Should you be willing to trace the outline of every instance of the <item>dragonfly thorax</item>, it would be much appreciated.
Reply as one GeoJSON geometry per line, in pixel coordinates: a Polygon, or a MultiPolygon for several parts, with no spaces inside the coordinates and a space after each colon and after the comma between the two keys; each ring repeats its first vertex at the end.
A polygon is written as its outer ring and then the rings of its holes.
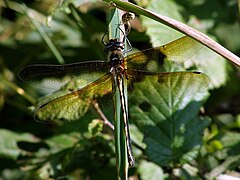
{"type": "Polygon", "coordinates": [[[111,74],[115,75],[119,75],[124,72],[124,58],[123,53],[124,47],[124,43],[119,41],[120,40],[116,38],[114,39],[110,39],[108,43],[104,45],[106,46],[105,47],[104,51],[107,52],[108,52],[108,56],[110,69],[111,74]]]}
{"type": "Polygon", "coordinates": [[[122,51],[116,50],[114,52],[113,50],[110,54],[109,52],[109,59],[110,71],[113,75],[117,75],[123,72],[124,70],[124,57],[122,53],[122,51]]]}
{"type": "Polygon", "coordinates": [[[107,52],[113,51],[116,50],[121,50],[121,52],[124,48],[124,43],[119,41],[118,39],[110,39],[109,41],[105,46],[105,47],[104,51],[107,52]]]}

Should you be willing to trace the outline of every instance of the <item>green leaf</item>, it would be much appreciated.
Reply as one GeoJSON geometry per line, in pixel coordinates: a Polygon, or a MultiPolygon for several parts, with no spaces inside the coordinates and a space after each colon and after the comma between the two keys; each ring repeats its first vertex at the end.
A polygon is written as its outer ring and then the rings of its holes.
{"type": "Polygon", "coordinates": [[[220,23],[216,28],[216,34],[224,44],[227,48],[231,49],[233,52],[237,52],[237,51],[240,47],[240,43],[237,38],[233,38],[236,37],[239,33],[240,27],[239,23],[230,24],[224,23],[220,23]],[[223,36],[223,34],[226,34],[227,32],[228,36],[223,36]]]}
{"type": "MultiPolygon", "coordinates": [[[[100,179],[105,179],[104,177],[115,176],[115,167],[109,162],[113,155],[113,144],[107,141],[104,137],[98,136],[88,139],[84,138],[79,140],[79,142],[71,146],[71,141],[73,142],[78,138],[71,137],[67,135],[61,135],[55,137],[48,140],[48,144],[58,146],[60,147],[58,151],[53,152],[48,156],[45,155],[46,160],[42,164],[40,169],[38,169],[37,173],[42,179],[46,179],[50,176],[54,177],[55,180],[61,176],[65,176],[67,177],[76,171],[78,171],[78,178],[82,179],[86,179],[86,176],[90,177],[90,179],[96,179],[97,176],[100,179]],[[67,146],[63,145],[61,150],[61,142],[65,139],[69,142],[67,146]]],[[[55,147],[51,147],[51,150],[57,148],[55,147]]],[[[113,178],[106,178],[111,179],[113,178]]]]}
{"type": "MultiPolygon", "coordinates": [[[[214,143],[217,141],[222,146],[220,150],[215,147],[218,151],[216,151],[215,156],[219,159],[225,160],[224,159],[240,155],[239,151],[240,145],[240,134],[236,132],[220,132],[219,135],[214,138],[210,145],[213,146],[213,145],[217,146],[214,143]]],[[[237,159],[236,160],[237,162],[237,159]]]]}
{"type": "Polygon", "coordinates": [[[88,128],[90,133],[94,136],[98,135],[103,129],[103,121],[98,119],[94,119],[89,125],[88,128]]]}
{"type": "Polygon", "coordinates": [[[211,84],[210,87],[211,89],[216,88],[218,88],[223,85],[226,84],[227,78],[228,78],[229,66],[224,58],[216,54],[216,53],[205,47],[203,48],[202,48],[200,52],[194,55],[190,60],[185,62],[184,64],[186,68],[193,68],[205,73],[209,76],[211,80],[211,84]]]}
{"type": "Polygon", "coordinates": [[[202,140],[202,135],[204,128],[208,126],[210,120],[198,117],[198,115],[200,108],[203,104],[203,99],[205,99],[207,95],[203,92],[196,94],[196,92],[201,91],[204,80],[200,82],[197,76],[186,83],[186,74],[176,74],[172,73],[172,78],[165,83],[161,80],[160,82],[153,78],[147,78],[142,82],[134,84],[135,90],[131,93],[130,100],[130,117],[144,134],[144,142],[147,146],[146,153],[149,159],[160,165],[167,165],[170,163],[177,163],[186,161],[190,161],[197,155],[197,151],[201,144],[202,140]],[[183,75],[183,78],[178,77],[183,75]],[[192,83],[196,81],[195,85],[192,83]]]}
{"type": "Polygon", "coordinates": [[[157,165],[151,162],[145,161],[141,161],[141,163],[139,165],[139,173],[142,180],[147,180],[152,179],[150,180],[160,179],[164,179],[164,175],[165,176],[162,169],[157,165]]]}
{"type": "Polygon", "coordinates": [[[72,133],[70,134],[62,134],[54,136],[46,140],[46,142],[49,146],[52,151],[55,152],[65,149],[73,147],[75,143],[76,144],[79,140],[79,136],[78,138],[79,134],[77,133],[72,133]]]}
{"type": "Polygon", "coordinates": [[[17,143],[20,141],[33,142],[37,142],[37,138],[32,135],[28,133],[17,133],[4,129],[0,129],[0,157],[8,158],[14,160],[16,160],[20,154],[26,154],[26,151],[23,150],[18,147],[17,143]]]}
{"type": "MultiPolygon", "coordinates": [[[[190,60],[185,62],[185,67],[199,70],[207,74],[210,78],[212,82],[211,88],[217,88],[226,83],[227,79],[227,69],[228,71],[227,63],[224,58],[216,54],[216,53],[205,47],[200,52],[193,56],[190,60]]],[[[176,39],[183,35],[176,31],[171,28],[155,22],[149,18],[143,17],[143,22],[142,20],[143,25],[147,27],[146,32],[149,37],[150,37],[153,47],[155,47],[176,39]]],[[[152,10],[152,11],[172,18],[181,21],[179,22],[184,22],[183,18],[180,12],[181,10],[180,6],[173,1],[169,0],[162,0],[158,1],[154,0],[148,5],[147,9],[152,10]]],[[[200,22],[202,25],[204,24],[200,22]]]]}
{"type": "MultiPolygon", "coordinates": [[[[172,29],[172,28],[163,25],[159,23],[157,23],[149,18],[144,17],[142,18],[142,22],[145,27],[147,27],[146,32],[150,37],[152,43],[154,47],[161,45],[176,39],[180,37],[181,33],[172,29]]],[[[173,18],[182,22],[183,22],[183,19],[180,13],[180,6],[175,3],[174,1],[168,0],[152,0],[147,7],[147,9],[160,14],[163,15],[173,18]]]]}

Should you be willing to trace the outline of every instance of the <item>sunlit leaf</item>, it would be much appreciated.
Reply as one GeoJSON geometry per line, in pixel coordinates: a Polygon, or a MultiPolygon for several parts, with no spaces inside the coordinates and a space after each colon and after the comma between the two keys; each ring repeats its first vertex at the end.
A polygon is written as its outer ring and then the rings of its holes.
{"type": "Polygon", "coordinates": [[[139,172],[141,179],[146,180],[153,179],[151,180],[160,179],[164,179],[165,176],[162,169],[157,165],[153,163],[145,161],[142,161],[139,165],[139,172]]]}
{"type": "Polygon", "coordinates": [[[186,68],[190,68],[191,67],[195,69],[195,67],[200,71],[204,72],[205,73],[209,76],[211,80],[211,84],[210,87],[213,88],[217,88],[225,84],[226,84],[227,78],[228,78],[227,74],[230,68],[225,59],[218,55],[212,51],[205,47],[201,50],[201,51],[193,56],[190,60],[185,62],[185,66],[186,68]]]}
{"type": "MultiPolygon", "coordinates": [[[[169,27],[165,26],[150,19],[145,17],[143,17],[143,25],[148,28],[146,30],[148,35],[150,36],[151,42],[153,45],[153,47],[155,47],[165,43],[170,42],[182,36],[178,31],[176,31],[169,27]]],[[[168,0],[153,0],[148,4],[147,9],[148,9],[152,11],[166,16],[171,17],[182,22],[183,22],[183,19],[180,13],[181,8],[174,1],[168,0]]]]}
{"type": "MultiPolygon", "coordinates": [[[[206,48],[200,51],[196,51],[196,54],[190,59],[185,59],[186,62],[185,65],[186,68],[196,69],[201,71],[205,73],[210,77],[212,81],[211,88],[217,88],[226,83],[227,79],[227,73],[229,69],[224,58],[218,55],[212,51],[206,48]]],[[[170,28],[157,23],[152,20],[148,18],[143,18],[143,25],[148,27],[146,32],[149,36],[151,40],[153,47],[159,46],[160,45],[169,42],[182,36],[179,32],[175,31],[170,28]]],[[[181,7],[174,2],[170,0],[165,1],[161,0],[162,1],[151,1],[147,7],[155,12],[156,12],[178,20],[184,22],[183,18],[181,14],[181,7]]],[[[186,49],[190,52],[191,47],[182,47],[181,51],[186,49]]],[[[240,28],[235,28],[235,31],[240,28]]],[[[227,41],[231,41],[230,39],[227,41]]],[[[183,45],[186,46],[188,45],[183,45]]]]}
{"type": "Polygon", "coordinates": [[[94,136],[98,135],[103,129],[103,121],[98,119],[94,119],[89,125],[89,127],[88,127],[91,134],[94,136]]]}
{"type": "Polygon", "coordinates": [[[197,150],[200,146],[202,141],[202,134],[204,129],[209,123],[208,119],[203,119],[198,117],[199,110],[203,103],[203,101],[206,97],[206,91],[205,94],[201,86],[204,85],[205,80],[200,81],[196,75],[196,84],[191,84],[194,82],[194,78],[191,80],[181,84],[180,77],[178,80],[177,76],[181,77],[181,74],[184,78],[185,74],[177,73],[175,78],[167,81],[169,83],[160,83],[153,78],[149,78],[147,81],[136,83],[137,88],[132,93],[130,97],[130,117],[144,134],[144,142],[147,146],[146,151],[148,158],[160,165],[167,165],[170,163],[177,163],[187,161],[191,161],[197,154],[197,150]],[[197,90],[202,91],[202,93],[196,94],[197,90]]]}

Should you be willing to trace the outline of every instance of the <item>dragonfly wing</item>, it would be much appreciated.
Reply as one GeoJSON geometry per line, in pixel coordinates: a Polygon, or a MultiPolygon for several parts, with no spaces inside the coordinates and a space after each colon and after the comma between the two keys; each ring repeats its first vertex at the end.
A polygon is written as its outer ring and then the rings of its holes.
{"type": "Polygon", "coordinates": [[[43,87],[56,90],[62,88],[60,87],[68,86],[69,89],[75,89],[75,88],[79,89],[84,86],[90,82],[92,82],[108,72],[109,68],[108,62],[100,61],[91,61],[87,62],[83,62],[63,65],[38,64],[29,65],[22,69],[19,74],[19,78],[26,82],[29,82],[37,86],[43,87]]]}
{"type": "Polygon", "coordinates": [[[46,103],[40,104],[36,109],[34,117],[38,121],[50,123],[52,123],[60,121],[70,121],[80,119],[87,111],[93,99],[104,96],[112,91],[111,75],[112,74],[108,73],[97,80],[93,82],[81,89],[76,91],[71,92],[67,94],[52,100],[46,103]]]}
{"type": "Polygon", "coordinates": [[[205,74],[198,72],[167,72],[155,73],[131,70],[127,70],[128,78],[129,76],[130,82],[128,88],[131,91],[129,92],[140,93],[140,91],[144,98],[148,99],[147,96],[156,97],[156,104],[168,103],[170,105],[180,102],[178,100],[186,98],[204,90],[209,86],[210,82],[209,77],[205,74]],[[161,94],[161,96],[158,95],[161,94]]]}
{"type": "Polygon", "coordinates": [[[132,69],[147,71],[155,72],[160,71],[165,71],[163,67],[168,62],[182,63],[189,59],[194,55],[200,51],[203,46],[199,43],[190,37],[186,36],[183,37],[178,39],[165,45],[158,47],[149,49],[129,55],[127,56],[125,61],[126,61],[127,68],[132,69]]]}

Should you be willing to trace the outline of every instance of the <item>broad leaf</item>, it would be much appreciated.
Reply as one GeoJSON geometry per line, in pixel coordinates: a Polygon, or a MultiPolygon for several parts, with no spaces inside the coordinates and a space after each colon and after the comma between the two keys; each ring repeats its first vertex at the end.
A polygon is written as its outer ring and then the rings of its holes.
{"type": "MultiPolygon", "coordinates": [[[[165,26],[150,19],[145,17],[142,17],[143,21],[142,21],[144,26],[147,27],[146,33],[150,36],[151,41],[154,47],[161,45],[174,40],[180,37],[181,35],[182,34],[177,31],[176,31],[169,27],[165,26]]],[[[153,0],[148,4],[147,9],[148,9],[154,12],[173,18],[182,22],[183,22],[183,18],[180,13],[180,6],[175,3],[174,1],[168,0],[153,0]]]]}
{"type": "Polygon", "coordinates": [[[160,167],[153,163],[145,161],[142,161],[139,165],[139,173],[142,180],[147,180],[152,179],[150,180],[159,179],[164,179],[164,175],[165,176],[162,169],[160,167]]]}
{"type": "Polygon", "coordinates": [[[192,68],[196,69],[196,68],[200,71],[204,72],[205,73],[210,77],[211,81],[211,85],[210,87],[211,89],[220,87],[226,83],[228,77],[227,74],[230,69],[230,66],[229,66],[224,58],[216,54],[216,53],[205,47],[201,49],[201,51],[194,56],[188,61],[187,60],[184,64],[186,68],[192,68]]]}
{"type": "Polygon", "coordinates": [[[207,97],[206,92],[203,91],[205,85],[206,79],[200,76],[190,77],[193,75],[186,73],[172,73],[172,77],[163,81],[159,81],[155,78],[147,78],[143,81],[134,84],[135,88],[130,96],[130,117],[144,134],[144,142],[147,146],[146,153],[149,159],[160,165],[167,165],[170,163],[177,163],[185,161],[190,161],[196,156],[197,152],[196,150],[200,147],[202,140],[202,134],[204,129],[209,123],[208,119],[203,119],[198,117],[199,110],[203,103],[202,100],[207,97]],[[198,91],[202,92],[197,94],[198,91]]]}
{"type": "MultiPolygon", "coordinates": [[[[212,80],[211,89],[220,87],[220,86],[225,84],[227,80],[227,72],[229,69],[224,58],[218,55],[214,52],[207,48],[205,48],[199,52],[196,52],[196,55],[192,57],[188,62],[186,58],[186,63],[184,64],[186,68],[196,69],[201,71],[207,74],[210,78],[212,80]]],[[[152,43],[153,47],[155,47],[179,38],[182,34],[176,31],[171,28],[155,22],[148,18],[143,18],[143,25],[147,27],[147,31],[146,32],[150,39],[152,43]]],[[[149,3],[147,8],[157,13],[173,18],[182,22],[184,22],[180,6],[174,2],[170,0],[162,0],[158,1],[154,0],[149,3]]],[[[204,25],[201,21],[199,27],[204,26],[204,25]]],[[[200,31],[207,31],[207,29],[203,29],[200,31]]],[[[186,50],[183,46],[182,50],[186,50]]],[[[194,20],[198,22],[198,19],[194,20]]],[[[191,48],[187,48],[188,51],[191,48]]]]}
{"type": "Polygon", "coordinates": [[[33,143],[35,142],[36,144],[37,140],[36,137],[33,136],[33,135],[26,133],[17,133],[4,129],[0,129],[0,157],[7,158],[11,159],[16,160],[20,154],[26,154],[27,152],[19,148],[17,143],[21,141],[29,142],[33,143]]]}

